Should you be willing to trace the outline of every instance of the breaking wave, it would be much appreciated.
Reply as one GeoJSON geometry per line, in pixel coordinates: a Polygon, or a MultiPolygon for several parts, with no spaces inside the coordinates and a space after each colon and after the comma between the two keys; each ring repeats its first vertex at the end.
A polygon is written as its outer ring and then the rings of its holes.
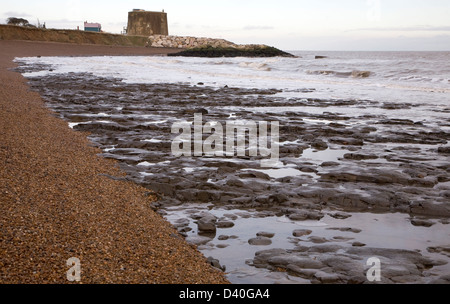
{"type": "Polygon", "coordinates": [[[328,70],[323,70],[315,71],[307,70],[306,73],[312,75],[317,75],[334,76],[344,78],[352,77],[355,78],[366,78],[370,77],[373,73],[370,71],[364,71],[354,70],[350,72],[343,72],[328,70]]]}
{"type": "Polygon", "coordinates": [[[272,69],[266,63],[254,62],[242,62],[238,65],[243,68],[249,68],[261,71],[271,71],[272,69]]]}

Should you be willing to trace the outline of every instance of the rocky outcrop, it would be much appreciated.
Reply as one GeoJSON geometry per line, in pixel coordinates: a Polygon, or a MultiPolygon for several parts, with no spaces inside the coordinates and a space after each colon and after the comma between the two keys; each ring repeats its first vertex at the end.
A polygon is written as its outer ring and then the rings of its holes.
{"type": "Polygon", "coordinates": [[[151,47],[180,48],[180,49],[201,47],[202,46],[211,46],[216,48],[220,47],[221,48],[231,47],[235,48],[239,46],[238,45],[224,39],[217,39],[201,37],[183,36],[171,36],[157,35],[148,36],[149,42],[148,46],[151,47]]]}
{"type": "Polygon", "coordinates": [[[175,36],[153,35],[148,37],[148,46],[151,47],[184,49],[185,50],[171,55],[174,56],[197,57],[273,57],[277,56],[290,57],[295,57],[290,54],[269,46],[263,45],[239,45],[224,39],[219,39],[199,37],[183,36],[175,36]]]}
{"type": "Polygon", "coordinates": [[[295,57],[294,55],[287,53],[276,48],[263,45],[253,45],[234,47],[215,47],[208,45],[195,48],[190,48],[177,53],[172,53],[168,56],[198,57],[207,57],[211,58],[218,57],[295,57]]]}
{"type": "MultiPolygon", "coordinates": [[[[252,263],[255,267],[271,269],[283,269],[292,275],[302,277],[314,283],[333,284],[340,283],[360,284],[369,282],[366,274],[369,269],[366,262],[370,257],[378,257],[381,261],[381,283],[428,283],[434,279],[446,281],[446,275],[439,278],[429,277],[428,270],[436,266],[447,264],[445,261],[432,259],[424,256],[418,252],[405,250],[362,247],[360,243],[355,242],[353,247],[344,247],[336,245],[323,244],[310,247],[299,247],[295,250],[275,249],[263,250],[256,253],[252,263]]],[[[429,251],[437,250],[433,248],[429,251]]]]}
{"type": "Polygon", "coordinates": [[[201,232],[206,232],[215,233],[216,231],[216,226],[217,218],[213,215],[212,214],[207,212],[203,212],[198,220],[197,225],[198,223],[198,230],[201,232]]]}

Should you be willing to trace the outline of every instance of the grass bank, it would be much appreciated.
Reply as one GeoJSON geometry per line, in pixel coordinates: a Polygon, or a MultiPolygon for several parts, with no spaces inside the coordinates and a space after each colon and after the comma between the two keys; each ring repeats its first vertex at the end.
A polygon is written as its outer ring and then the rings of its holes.
{"type": "Polygon", "coordinates": [[[85,44],[107,45],[116,46],[146,46],[149,38],[142,36],[133,36],[105,33],[87,32],[80,30],[43,29],[26,27],[9,25],[0,25],[0,40],[22,40],[35,41],[58,42],[62,43],[85,44]]]}

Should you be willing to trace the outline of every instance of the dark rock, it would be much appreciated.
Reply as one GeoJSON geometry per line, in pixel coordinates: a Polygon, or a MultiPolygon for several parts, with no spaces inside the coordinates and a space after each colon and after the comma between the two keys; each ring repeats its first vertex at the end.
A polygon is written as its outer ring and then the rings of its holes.
{"type": "Polygon", "coordinates": [[[450,284],[450,274],[448,274],[446,275],[440,276],[439,278],[435,279],[434,280],[429,283],[431,284],[443,284],[447,285],[450,284]]]}
{"type": "Polygon", "coordinates": [[[305,235],[309,235],[313,232],[310,230],[302,229],[298,229],[293,231],[293,236],[298,237],[307,236],[305,235]]]}
{"type": "Polygon", "coordinates": [[[270,202],[270,200],[268,196],[264,195],[260,195],[255,198],[255,201],[262,204],[269,204],[270,202]]]}
{"type": "Polygon", "coordinates": [[[319,150],[326,150],[328,148],[328,144],[322,140],[318,139],[314,141],[311,144],[312,147],[319,150]]]}
{"type": "Polygon", "coordinates": [[[333,172],[325,173],[321,175],[321,179],[326,180],[331,180],[343,182],[361,182],[379,184],[390,184],[395,183],[404,185],[408,185],[411,179],[406,174],[393,171],[384,170],[376,169],[372,169],[374,170],[363,172],[349,172],[337,171],[333,172]]]}
{"type": "Polygon", "coordinates": [[[341,242],[346,242],[354,239],[355,238],[347,237],[340,236],[336,236],[332,238],[335,240],[341,242]]]}
{"type": "Polygon", "coordinates": [[[238,197],[240,198],[232,199],[231,202],[233,203],[241,205],[246,205],[250,204],[253,200],[253,198],[251,197],[238,197]]]}
{"type": "Polygon", "coordinates": [[[197,245],[203,245],[211,241],[212,239],[212,238],[204,236],[194,235],[192,236],[188,236],[186,239],[186,241],[190,244],[197,245]]]}
{"type": "Polygon", "coordinates": [[[332,284],[339,283],[341,280],[341,276],[337,274],[329,273],[321,271],[319,271],[315,273],[314,277],[319,280],[322,284],[332,284]]]}
{"type": "Polygon", "coordinates": [[[310,236],[308,239],[310,242],[318,244],[322,244],[327,242],[329,241],[325,238],[316,236],[310,236]]]}
{"type": "Polygon", "coordinates": [[[411,224],[415,226],[430,227],[434,225],[435,223],[430,220],[414,218],[412,219],[411,220],[411,224]]]}
{"type": "Polygon", "coordinates": [[[359,160],[367,160],[374,159],[378,159],[379,157],[375,155],[358,154],[354,153],[348,153],[344,155],[345,160],[346,159],[359,160]]]}
{"type": "Polygon", "coordinates": [[[222,266],[219,261],[219,260],[216,259],[212,257],[208,257],[207,262],[211,264],[214,267],[224,272],[226,271],[226,266],[222,266]]]}
{"type": "Polygon", "coordinates": [[[439,195],[440,196],[446,198],[450,198],[450,190],[444,190],[446,191],[441,191],[439,195]]]}
{"type": "Polygon", "coordinates": [[[270,180],[271,179],[269,175],[262,172],[256,171],[246,170],[248,171],[243,172],[238,175],[241,178],[257,178],[266,180],[270,180]]]}
{"type": "Polygon", "coordinates": [[[178,200],[186,202],[192,201],[196,201],[197,197],[197,192],[199,191],[188,189],[184,190],[180,190],[176,191],[176,195],[175,195],[178,200]]]}
{"type": "Polygon", "coordinates": [[[262,232],[258,232],[256,235],[261,237],[272,238],[275,236],[275,233],[260,231],[262,232]]]}
{"type": "Polygon", "coordinates": [[[333,167],[341,165],[337,162],[329,161],[325,162],[324,162],[319,166],[324,167],[333,167]]]}
{"type": "Polygon", "coordinates": [[[311,173],[315,173],[319,172],[314,168],[309,166],[302,166],[304,167],[300,167],[299,170],[302,172],[311,173]]]}
{"type": "Polygon", "coordinates": [[[303,269],[319,269],[324,267],[325,265],[319,261],[309,258],[310,257],[297,256],[293,254],[283,254],[285,255],[280,255],[270,258],[269,258],[267,262],[271,265],[277,266],[281,266],[294,265],[303,269]]]}
{"type": "Polygon", "coordinates": [[[353,241],[352,246],[357,247],[362,247],[366,246],[366,244],[359,242],[354,242],[353,241]]]}
{"type": "Polygon", "coordinates": [[[295,213],[289,215],[288,218],[294,221],[317,220],[319,220],[323,218],[324,216],[321,212],[315,211],[299,211],[295,213]]]}
{"type": "Polygon", "coordinates": [[[173,225],[175,228],[179,228],[188,226],[190,222],[190,220],[186,218],[181,218],[183,219],[179,219],[175,221],[173,225]]]}
{"type": "Polygon", "coordinates": [[[355,233],[359,233],[363,230],[360,229],[348,227],[342,227],[340,228],[327,228],[327,230],[335,230],[343,232],[350,232],[355,233]]]}
{"type": "Polygon", "coordinates": [[[269,189],[270,185],[264,181],[258,180],[259,179],[254,179],[245,182],[245,191],[247,194],[253,192],[265,191],[269,189]]]}
{"type": "Polygon", "coordinates": [[[287,264],[289,265],[285,266],[287,270],[293,273],[302,278],[313,280],[312,279],[316,277],[315,276],[318,270],[316,269],[305,269],[297,266],[293,264],[287,264]]]}
{"type": "Polygon", "coordinates": [[[281,204],[287,201],[288,201],[288,196],[286,194],[282,193],[277,193],[269,196],[269,199],[272,203],[281,204]]]}
{"type": "Polygon", "coordinates": [[[364,145],[364,141],[362,139],[352,138],[346,138],[334,137],[330,139],[330,142],[339,144],[344,145],[358,146],[362,146],[364,145]]]}
{"type": "Polygon", "coordinates": [[[244,186],[244,182],[243,182],[239,179],[233,178],[228,180],[227,179],[226,185],[232,187],[242,187],[244,186]]]}
{"type": "Polygon", "coordinates": [[[201,232],[216,232],[216,223],[217,219],[214,215],[207,213],[202,213],[201,215],[202,217],[197,221],[198,229],[201,232]]]}
{"type": "Polygon", "coordinates": [[[448,246],[444,246],[428,247],[427,250],[428,252],[433,253],[438,253],[443,255],[447,257],[450,257],[450,245],[446,245],[448,246]]]}
{"type": "Polygon", "coordinates": [[[257,236],[259,237],[249,239],[248,242],[250,245],[257,246],[267,246],[272,244],[272,242],[270,238],[261,236],[257,236]]]}
{"type": "MultiPolygon", "coordinates": [[[[356,284],[367,283],[366,273],[370,267],[365,264],[367,260],[372,257],[379,257],[382,263],[382,283],[412,283],[417,282],[422,283],[426,281],[424,271],[434,266],[442,265],[442,262],[429,259],[414,251],[378,248],[360,247],[346,247],[335,245],[314,245],[308,249],[302,250],[271,249],[257,252],[253,261],[253,265],[257,267],[264,267],[268,269],[285,269],[290,271],[301,277],[309,280],[313,283],[345,283],[356,284]]],[[[443,277],[443,281],[447,280],[443,277]]]]}
{"type": "Polygon", "coordinates": [[[216,191],[206,190],[199,190],[201,191],[197,191],[196,198],[198,201],[203,202],[207,202],[220,200],[220,192],[216,191]]]}
{"type": "Polygon", "coordinates": [[[230,228],[234,226],[234,223],[230,221],[221,220],[216,223],[216,227],[219,228],[230,228]]]}
{"type": "Polygon", "coordinates": [[[446,154],[450,154],[450,146],[442,146],[444,147],[439,147],[438,149],[438,153],[446,154]]]}
{"type": "Polygon", "coordinates": [[[339,245],[322,244],[320,245],[316,245],[312,247],[311,246],[308,250],[309,253],[333,253],[343,248],[343,247],[339,245]]]}
{"type": "Polygon", "coordinates": [[[165,183],[160,183],[154,182],[150,184],[149,183],[148,188],[149,188],[155,192],[169,196],[173,196],[175,189],[176,188],[172,185],[165,183]]]}
{"type": "Polygon", "coordinates": [[[231,246],[228,244],[217,244],[216,247],[219,248],[225,248],[231,246]]]}
{"type": "Polygon", "coordinates": [[[178,228],[177,227],[178,232],[179,232],[184,235],[188,232],[193,230],[191,229],[193,228],[186,226],[178,228]]]}
{"type": "Polygon", "coordinates": [[[239,217],[235,214],[224,214],[224,217],[228,218],[232,220],[235,220],[239,217]]]}
{"type": "Polygon", "coordinates": [[[198,57],[207,57],[211,58],[218,57],[296,57],[293,55],[280,50],[273,47],[265,46],[247,46],[246,48],[218,47],[206,46],[204,47],[200,47],[187,49],[180,52],[168,54],[168,56],[198,57]]]}
{"type": "Polygon", "coordinates": [[[381,120],[377,123],[379,124],[394,125],[414,125],[414,121],[407,119],[384,119],[386,120],[381,120]]]}
{"type": "Polygon", "coordinates": [[[352,216],[351,215],[346,213],[340,212],[335,212],[337,213],[330,214],[328,215],[336,219],[341,219],[343,220],[348,218],[352,216]]]}

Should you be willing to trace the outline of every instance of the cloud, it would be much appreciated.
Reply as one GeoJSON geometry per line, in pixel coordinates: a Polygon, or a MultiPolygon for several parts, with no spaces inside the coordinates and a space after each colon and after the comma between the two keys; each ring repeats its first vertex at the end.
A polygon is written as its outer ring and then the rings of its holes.
{"type": "Polygon", "coordinates": [[[7,17],[32,17],[32,15],[25,13],[21,13],[13,11],[7,11],[9,12],[5,12],[3,15],[7,17]]]}
{"type": "Polygon", "coordinates": [[[272,26],[246,26],[242,29],[245,30],[272,30],[275,28],[272,26]]]}
{"type": "Polygon", "coordinates": [[[422,25],[422,26],[400,27],[389,27],[363,28],[351,30],[348,31],[399,31],[410,32],[415,31],[413,32],[422,31],[443,32],[450,31],[450,26],[436,26],[422,25]]]}
{"type": "Polygon", "coordinates": [[[80,22],[84,21],[80,19],[78,20],[72,20],[65,18],[61,18],[63,19],[51,19],[47,20],[50,22],[61,23],[74,23],[80,22]]]}

